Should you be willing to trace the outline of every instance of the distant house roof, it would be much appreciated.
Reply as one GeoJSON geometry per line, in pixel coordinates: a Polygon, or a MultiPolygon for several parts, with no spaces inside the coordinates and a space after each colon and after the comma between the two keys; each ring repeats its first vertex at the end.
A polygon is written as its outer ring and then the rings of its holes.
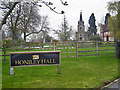
{"type": "Polygon", "coordinates": [[[110,31],[107,26],[106,24],[101,24],[100,32],[103,33],[101,32],[106,32],[110,31]]]}

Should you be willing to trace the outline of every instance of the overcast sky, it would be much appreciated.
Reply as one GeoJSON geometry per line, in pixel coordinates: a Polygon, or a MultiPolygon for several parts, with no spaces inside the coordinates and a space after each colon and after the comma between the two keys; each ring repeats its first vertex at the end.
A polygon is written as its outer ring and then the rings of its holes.
{"type": "MultiPolygon", "coordinates": [[[[78,29],[77,28],[78,21],[80,17],[80,12],[82,9],[82,14],[85,25],[89,24],[88,23],[89,18],[92,13],[94,13],[96,20],[96,25],[98,25],[99,21],[100,23],[103,18],[103,16],[104,18],[107,12],[108,14],[107,7],[107,2],[112,1],[110,0],[66,0],[68,2],[68,6],[63,6],[60,2],[60,0],[51,0],[49,1],[53,2],[54,5],[52,5],[56,7],[56,10],[60,12],[62,10],[66,11],[65,12],[66,17],[70,26],[73,26],[74,29],[78,29]]],[[[43,6],[40,11],[41,14],[44,15],[48,15],[50,24],[50,28],[51,27],[54,29],[58,29],[58,27],[61,23],[63,19],[63,15],[60,15],[53,12],[43,5],[43,6]]],[[[44,1],[48,1],[50,0],[46,0],[44,1]]],[[[66,1],[64,0],[62,0],[64,1],[66,1]]]]}
{"type": "MultiPolygon", "coordinates": [[[[83,20],[85,24],[86,27],[88,25],[88,21],[91,14],[94,13],[96,20],[96,24],[98,27],[98,23],[102,23],[101,22],[105,16],[106,14],[107,12],[108,14],[107,7],[107,3],[111,1],[116,1],[114,0],[62,0],[63,2],[67,1],[68,2],[68,6],[63,6],[60,1],[61,0],[43,0],[45,1],[49,1],[53,2],[53,6],[56,7],[56,11],[61,12],[62,10],[66,12],[65,13],[67,20],[69,24],[69,26],[72,26],[75,32],[76,30],[77,32],[77,27],[78,21],[80,17],[80,11],[82,11],[82,14],[83,20]]],[[[40,15],[48,15],[49,19],[48,20],[50,24],[50,26],[51,28],[56,30],[60,28],[59,27],[61,24],[63,20],[63,15],[61,14],[56,14],[56,13],[52,11],[47,7],[43,4],[39,11],[40,15]]],[[[52,36],[53,34],[53,32],[48,33],[52,36]]]]}

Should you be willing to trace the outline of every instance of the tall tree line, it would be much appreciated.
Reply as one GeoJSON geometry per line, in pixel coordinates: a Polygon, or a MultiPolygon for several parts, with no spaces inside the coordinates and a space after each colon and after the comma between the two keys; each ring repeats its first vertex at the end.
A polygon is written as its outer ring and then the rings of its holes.
{"type": "Polygon", "coordinates": [[[112,2],[108,2],[108,11],[109,11],[111,15],[108,20],[108,27],[110,28],[111,34],[114,38],[115,40],[115,57],[119,59],[120,59],[120,46],[119,48],[120,42],[120,1],[116,1],[112,2]]]}
{"type": "MultiPolygon", "coordinates": [[[[0,8],[4,11],[4,15],[2,16],[4,16],[0,24],[0,31],[2,28],[2,26],[6,24],[7,27],[9,31],[7,32],[9,32],[9,36],[11,36],[14,41],[22,34],[24,34],[24,40],[26,40],[26,37],[34,33],[41,33],[39,32],[49,29],[47,30],[51,29],[48,27],[49,24],[47,20],[48,16],[40,16],[37,11],[38,8],[36,7],[42,7],[42,4],[46,5],[51,11],[53,11],[58,14],[62,14],[65,12],[63,11],[59,12],[54,9],[57,7],[54,7],[52,2],[50,1],[47,2],[43,0],[39,0],[35,2],[2,2],[2,5],[1,3],[0,8]],[[39,28],[36,28],[37,27],[39,28]],[[19,35],[16,35],[17,34],[19,35]]],[[[61,0],[59,1],[65,6],[67,6],[68,5],[66,1],[64,2],[61,0]]]]}
{"type": "MultiPolygon", "coordinates": [[[[36,5],[35,5],[32,3],[20,3],[16,5],[16,7],[8,17],[6,21],[6,26],[8,31],[7,32],[9,36],[14,40],[12,41],[16,41],[16,39],[18,39],[23,33],[24,39],[26,42],[26,37],[34,33],[38,33],[44,30],[49,29],[48,25],[50,24],[48,22],[47,19],[49,17],[45,16],[38,15],[40,14],[38,13],[36,5]]],[[[7,7],[10,7],[11,3],[9,2],[10,3],[6,3],[6,7],[4,3],[4,5],[7,9],[7,7]]],[[[4,11],[5,13],[5,10],[4,11]]]]}
{"type": "MultiPolygon", "coordinates": [[[[61,12],[56,11],[55,9],[57,8],[54,6],[54,7],[50,7],[53,6],[53,3],[50,1],[47,2],[47,1],[44,1],[44,0],[39,0],[35,2],[32,1],[31,2],[27,2],[27,3],[33,3],[35,5],[39,6],[39,7],[42,7],[42,5],[41,4],[43,4],[46,5],[47,7],[50,8],[50,10],[54,11],[55,13],[57,13],[57,14],[63,14],[64,12],[63,10],[61,12]],[[40,4],[40,5],[39,4],[40,4]]],[[[6,13],[3,18],[2,21],[0,22],[0,31],[3,25],[6,24],[6,21],[9,15],[11,14],[14,9],[16,7],[17,4],[21,3],[21,2],[24,2],[24,1],[18,2],[16,1],[16,2],[14,2],[11,4],[10,8],[7,8],[8,10],[6,13]]],[[[67,1],[64,2],[62,0],[59,1],[65,6],[67,6],[68,5],[67,1]]],[[[2,7],[0,6],[1,9],[6,9],[5,7],[2,7]]],[[[1,2],[1,1],[0,1],[1,2]]],[[[5,2],[5,1],[4,1],[5,2]]]]}

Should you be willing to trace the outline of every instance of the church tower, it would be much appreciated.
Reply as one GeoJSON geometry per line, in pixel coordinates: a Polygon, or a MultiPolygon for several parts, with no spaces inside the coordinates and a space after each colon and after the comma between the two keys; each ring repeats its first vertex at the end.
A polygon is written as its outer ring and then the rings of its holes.
{"type": "Polygon", "coordinates": [[[76,40],[79,41],[85,41],[86,40],[85,37],[85,27],[84,22],[82,16],[82,12],[80,12],[80,18],[78,22],[77,29],[78,31],[76,33],[76,40]]]}

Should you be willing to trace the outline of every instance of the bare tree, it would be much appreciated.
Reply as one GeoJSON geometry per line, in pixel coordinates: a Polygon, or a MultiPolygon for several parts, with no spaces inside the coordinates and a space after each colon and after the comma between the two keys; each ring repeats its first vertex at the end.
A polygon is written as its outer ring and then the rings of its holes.
{"type": "MultiPolygon", "coordinates": [[[[37,9],[38,9],[36,5],[32,3],[24,3],[22,4],[20,3],[16,5],[16,7],[9,16],[7,20],[6,26],[7,26],[9,31],[8,31],[13,40],[15,41],[17,37],[18,38],[23,32],[24,38],[25,42],[26,41],[26,37],[32,34],[37,33],[41,33],[39,32],[49,30],[48,24],[49,26],[49,24],[47,20],[48,18],[48,16],[40,16],[37,11],[37,9]]],[[[8,5],[5,7],[9,7],[9,5],[8,5]]]]}
{"type": "MultiPolygon", "coordinates": [[[[4,17],[1,22],[0,25],[0,31],[2,27],[2,26],[7,23],[6,22],[6,21],[8,17],[12,12],[18,3],[21,3],[19,2],[15,2],[13,3],[12,3],[11,7],[9,9],[4,16],[4,17]]],[[[43,5],[39,5],[39,3],[43,3],[44,4],[48,7],[51,9],[49,10],[51,10],[58,14],[63,14],[64,12],[65,11],[61,11],[60,13],[55,10],[56,7],[51,8],[53,7],[50,6],[54,4],[52,2],[48,2],[41,0],[36,1],[38,2],[32,2],[33,4],[38,6],[41,7],[43,5]]],[[[67,5],[68,5],[66,1],[64,2],[61,0],[60,0],[62,4],[66,6],[67,5]]],[[[1,9],[5,9],[7,8],[1,7],[1,9]]],[[[28,1],[27,3],[29,3],[28,1]]]]}
{"type": "Polygon", "coordinates": [[[26,37],[34,33],[38,33],[41,31],[37,31],[37,28],[35,28],[39,26],[39,23],[41,27],[41,24],[42,16],[39,15],[37,11],[37,9],[35,5],[31,3],[32,4],[25,4],[22,6],[22,10],[21,15],[22,15],[21,22],[21,26],[22,32],[24,35],[24,39],[26,42],[26,37]]]}
{"type": "Polygon", "coordinates": [[[16,9],[15,7],[15,9],[10,15],[7,20],[7,23],[6,23],[9,30],[10,31],[8,31],[14,42],[15,42],[16,38],[18,38],[18,36],[20,33],[19,27],[20,19],[21,9],[21,5],[19,4],[18,4],[16,9]]]}
{"type": "MultiPolygon", "coordinates": [[[[18,3],[19,2],[14,2],[11,6],[8,11],[5,15],[0,24],[0,31],[2,27],[2,26],[7,23],[6,22],[6,21],[8,17],[15,7],[18,3]]],[[[7,8],[3,8],[1,9],[5,9],[7,8]]]]}

